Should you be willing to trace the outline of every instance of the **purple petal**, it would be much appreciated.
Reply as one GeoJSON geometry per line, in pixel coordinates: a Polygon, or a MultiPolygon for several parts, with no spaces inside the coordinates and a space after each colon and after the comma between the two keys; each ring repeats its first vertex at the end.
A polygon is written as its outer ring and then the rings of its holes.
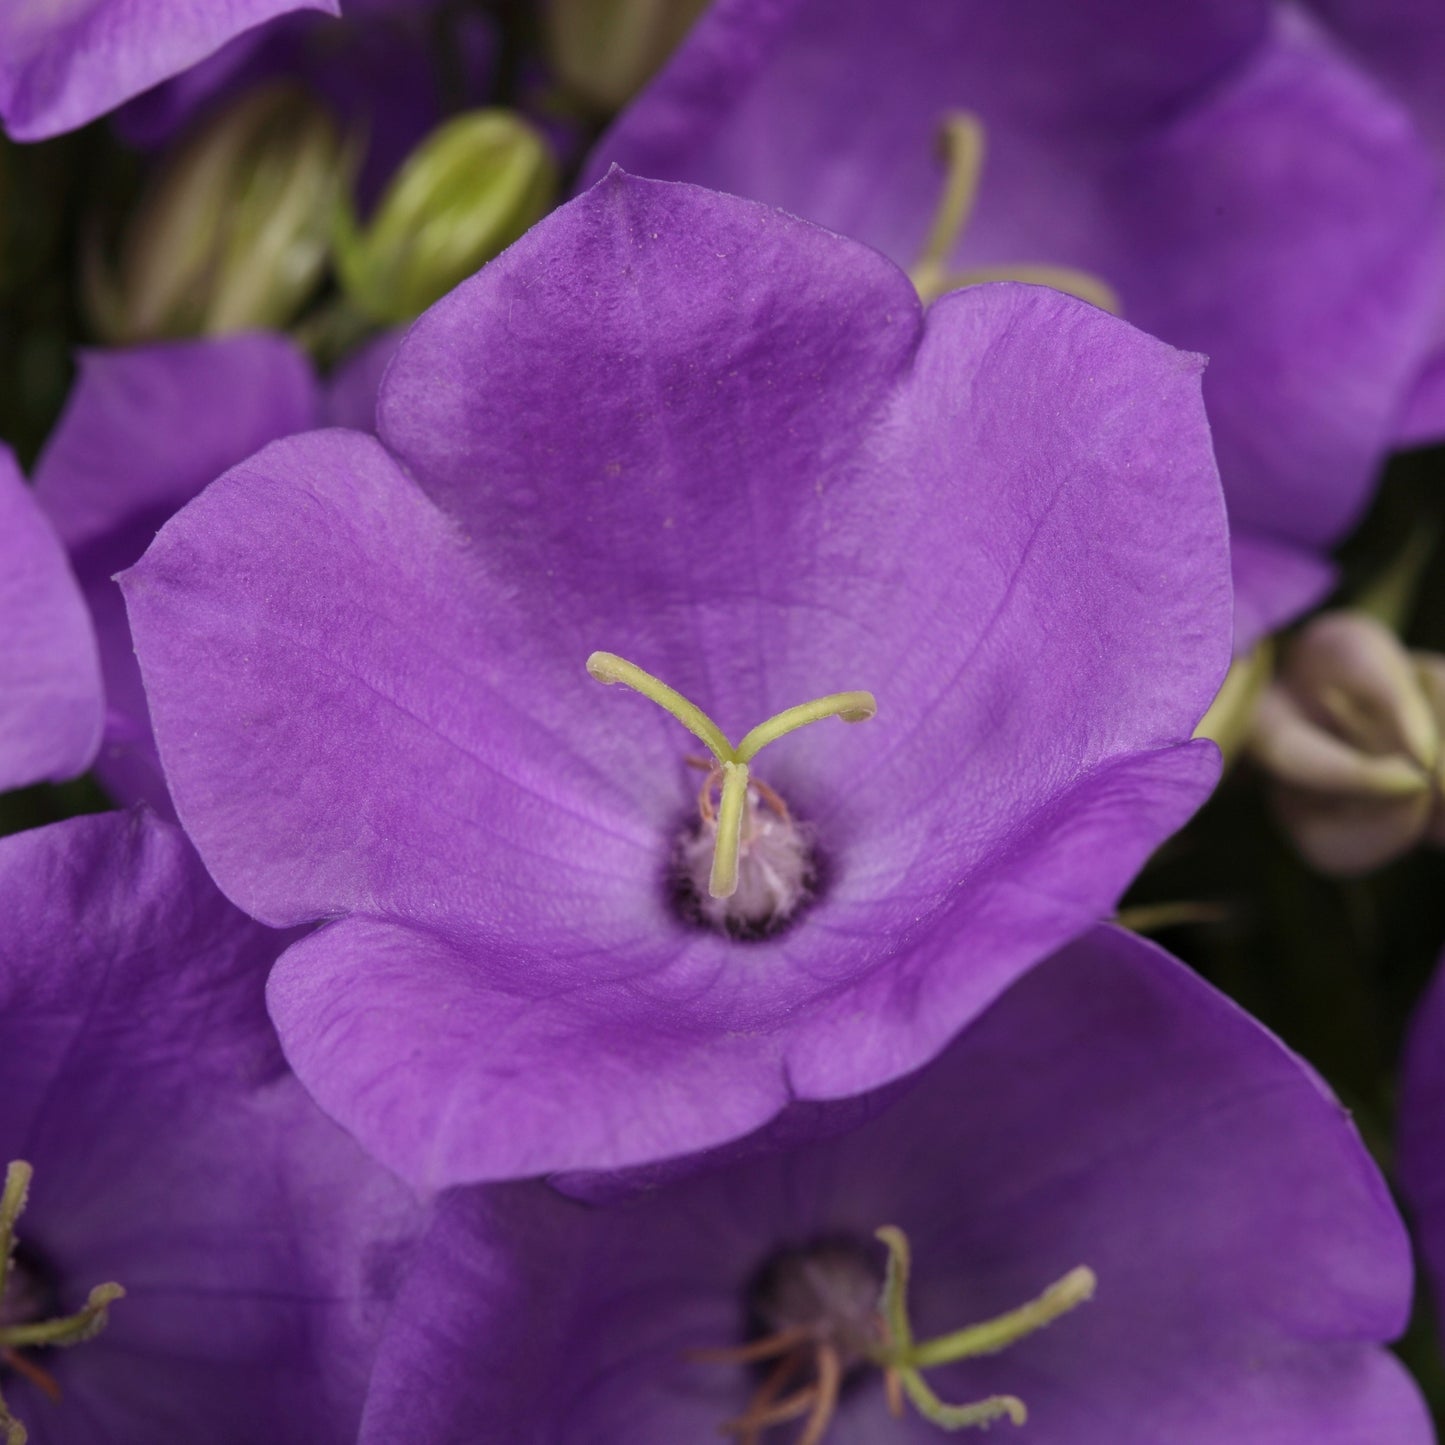
{"type": "Polygon", "coordinates": [[[339,13],[339,0],[185,0],[158,6],[154,0],[48,0],[33,4],[23,2],[0,11],[0,117],[15,140],[38,140],[75,128],[111,110],[129,98],[205,59],[237,34],[274,17],[302,9],[339,13]]]}
{"type": "Polygon", "coordinates": [[[377,399],[382,378],[404,335],[403,328],[384,332],[368,340],[341,363],[329,379],[324,400],[322,424],[370,432],[375,431],[377,399]]]}
{"type": "Polygon", "coordinates": [[[123,350],[83,352],[77,384],[36,468],[36,495],[69,549],[98,634],[107,701],[106,733],[96,772],[120,802],[144,801],[164,815],[171,807],[152,738],[147,708],[121,595],[111,578],[140,557],[163,521],[222,472],[275,438],[315,426],[320,409],[317,384],[308,362],[287,339],[275,335],[257,334],[123,350]]]}
{"type": "MultiPolygon", "coordinates": [[[[1400,111],[1280,6],[1271,25],[1264,4],[1192,7],[1187,18],[1131,3],[1022,10],[951,0],[903,0],[902,8],[852,0],[797,0],[789,6],[727,0],[713,7],[670,66],[598,148],[592,175],[609,161],[766,200],[882,247],[904,265],[919,256],[941,185],[934,137],[946,110],[971,110],[984,121],[989,149],[976,209],[957,260],[962,267],[1044,262],[1086,269],[1114,287],[1129,319],[1168,341],[1211,356],[1205,391],[1235,529],[1264,543],[1321,548],[1351,525],[1365,503],[1415,377],[1432,347],[1445,261],[1437,170],[1400,111]]],[[[1241,601],[1247,615],[1270,612],[1291,585],[1257,570],[1240,579],[1266,589],[1241,601]]]]}
{"type": "Polygon", "coordinates": [[[1409,105],[1414,119],[1439,153],[1445,154],[1445,100],[1439,84],[1440,69],[1445,60],[1445,12],[1432,0],[1309,0],[1309,6],[1359,58],[1409,105]]]}
{"type": "Polygon", "coordinates": [[[1397,444],[1406,448],[1437,444],[1445,437],[1445,352],[1437,352],[1429,361],[1415,382],[1397,430],[1397,444]]]}
{"type": "MultiPolygon", "coordinates": [[[[1276,1445],[1427,1445],[1433,1434],[1413,1383],[1377,1343],[1403,1328],[1410,1297],[1409,1245],[1383,1183],[1344,1113],[1312,1074],[1239,1010],[1157,949],[1117,932],[1100,930],[1016,984],[892,1105],[850,1133],[715,1170],[609,1210],[588,1209],[529,1184],[456,1193],[443,1207],[398,1301],[372,1382],[362,1445],[406,1435],[418,1445],[464,1445],[479,1419],[518,1445],[706,1439],[756,1384],[737,1368],[687,1361],[687,1349],[736,1343],[749,1279],[775,1249],[822,1238],[867,1238],[884,1221],[905,1227],[915,1247],[914,1315],[927,1335],[1015,1306],[1081,1262],[1098,1273],[1097,1297],[1051,1327],[990,1358],[934,1372],[933,1383],[950,1400],[1012,1390],[1027,1401],[1029,1438],[1043,1445],[1213,1445],[1228,1439],[1276,1445]]],[[[849,1444],[935,1439],[932,1426],[888,1420],[876,1377],[845,1396],[832,1438],[849,1444]]]]}
{"type": "Polygon", "coordinates": [[[149,1445],[163,1421],[177,1438],[245,1445],[262,1438],[342,1443],[353,1438],[371,1353],[416,1217],[406,1195],[316,1110],[285,1068],[264,1011],[261,983],[280,941],[223,901],[179,831],[137,812],[78,819],[0,841],[0,904],[7,921],[0,960],[0,1159],[28,1158],[36,1172],[23,1233],[60,1273],[68,1302],[104,1280],[116,1279],[128,1290],[100,1338],[47,1362],[65,1391],[59,1407],[36,1397],[23,1382],[6,1382],[7,1399],[27,1417],[64,1420],[63,1437],[149,1445]]]}
{"type": "Polygon", "coordinates": [[[94,633],[64,551],[7,449],[0,445],[0,635],[0,790],[72,776],[86,769],[99,745],[102,719],[101,680],[94,633]]]}

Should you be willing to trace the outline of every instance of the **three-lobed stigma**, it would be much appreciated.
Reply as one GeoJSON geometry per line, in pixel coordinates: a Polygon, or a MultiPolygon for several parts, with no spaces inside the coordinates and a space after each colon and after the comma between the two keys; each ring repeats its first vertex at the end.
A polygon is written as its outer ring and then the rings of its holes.
{"type": "MultiPolygon", "coordinates": [[[[60,1388],[51,1374],[22,1351],[38,1348],[75,1346],[93,1338],[106,1327],[109,1306],[126,1293],[116,1282],[93,1287],[84,1305],[72,1315],[33,1319],[22,1302],[13,1314],[7,1307],[7,1290],[11,1300],[24,1300],[24,1290],[16,1291],[16,1226],[26,1206],[33,1171],[29,1163],[18,1159],[8,1164],[0,1194],[0,1374],[7,1371],[24,1378],[52,1400],[60,1399],[60,1388]]],[[[0,1440],[5,1445],[24,1445],[28,1435],[22,1423],[12,1415],[0,1396],[0,1440]]]]}
{"type": "Polygon", "coordinates": [[[691,1352],[691,1358],[710,1363],[762,1367],[765,1372],[742,1414],[724,1423],[721,1431],[745,1445],[760,1445],[766,1431],[793,1421],[803,1422],[794,1445],[821,1445],[836,1414],[844,1379],[870,1365],[880,1371],[890,1412],[900,1418],[910,1403],[923,1418],[947,1431],[985,1427],[1004,1418],[1019,1426],[1028,1418],[1025,1403],[1013,1395],[996,1395],[956,1406],[939,1399],[922,1375],[925,1369],[1000,1352],[1057,1320],[1094,1296],[1097,1280],[1085,1265],[1071,1270],[1032,1301],[989,1320],[920,1342],[914,1338],[907,1299],[912,1254],[906,1233],[895,1226],[883,1226],[874,1235],[887,1249],[886,1268],[879,1272],[858,1241],[828,1240],[782,1252],[763,1272],[750,1310],[771,1331],[738,1347],[691,1352]]]}
{"type": "Polygon", "coordinates": [[[751,762],[765,746],[808,724],[833,717],[856,724],[874,717],[878,708],[874,696],[866,691],[838,692],[783,710],[751,729],[735,746],[704,711],[646,671],[612,653],[598,651],[587,658],[587,670],[594,679],[607,685],[622,683],[656,703],[693,733],[712,754],[713,764],[698,801],[702,825],[697,847],[708,856],[706,893],[712,900],[738,900],[736,911],[745,921],[775,915],[809,864],[795,825],[778,795],[751,777],[751,762]],[[739,868],[746,844],[751,865],[744,879],[739,868]]]}

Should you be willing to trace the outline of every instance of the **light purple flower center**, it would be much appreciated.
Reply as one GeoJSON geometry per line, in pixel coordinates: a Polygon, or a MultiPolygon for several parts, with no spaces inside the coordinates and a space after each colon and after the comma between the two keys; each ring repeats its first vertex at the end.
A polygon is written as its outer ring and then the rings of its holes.
{"type": "Polygon", "coordinates": [[[612,653],[596,652],[586,661],[589,674],[605,684],[623,683],[646,696],[678,720],[706,745],[715,760],[699,796],[700,825],[680,839],[675,852],[675,891],[684,918],[708,924],[740,940],[771,935],[790,920],[816,887],[818,873],[808,833],[797,824],[778,793],[751,776],[751,762],[766,745],[808,724],[833,717],[855,724],[875,716],[878,705],[870,692],[856,691],[830,694],[779,712],[750,730],[735,746],[704,711],[655,677],[612,653]]]}
{"type": "Polygon", "coordinates": [[[821,872],[812,844],[811,829],[796,820],[779,794],[760,779],[751,778],[746,797],[738,847],[736,890],[726,898],[713,897],[708,887],[717,845],[718,819],[712,796],[717,779],[717,769],[710,772],[699,799],[699,822],[678,837],[674,858],[674,895],[684,918],[745,941],[771,936],[781,930],[817,892],[821,872]]]}

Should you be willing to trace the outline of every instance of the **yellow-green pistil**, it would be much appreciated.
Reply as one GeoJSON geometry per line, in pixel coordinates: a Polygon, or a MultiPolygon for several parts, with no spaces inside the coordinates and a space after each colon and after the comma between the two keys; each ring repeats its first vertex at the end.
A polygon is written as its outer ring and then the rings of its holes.
{"type": "Polygon", "coordinates": [[[986,1425],[1005,1416],[1018,1426],[1027,1420],[1027,1407],[1016,1396],[998,1395],[963,1405],[947,1405],[929,1388],[921,1373],[923,1369],[999,1352],[1049,1324],[1093,1297],[1097,1284],[1096,1275],[1086,1266],[1076,1267],[1033,1300],[1000,1316],[923,1342],[914,1341],[907,1307],[907,1289],[911,1265],[909,1242],[902,1229],[885,1225],[875,1233],[890,1252],[881,1307],[886,1336],[875,1361],[886,1373],[895,1376],[904,1395],[926,1419],[949,1430],[986,1425]]]}
{"type": "Polygon", "coordinates": [[[714,898],[729,898],[736,892],[743,820],[750,781],[749,764],[766,745],[810,723],[832,717],[855,723],[868,720],[877,713],[876,700],[869,691],[853,691],[830,694],[779,712],[750,730],[735,747],[708,714],[654,676],[612,653],[597,651],[586,660],[587,671],[596,680],[608,685],[621,683],[633,688],[672,715],[704,744],[715,759],[721,787],[709,891],[714,898]]]}
{"type": "Polygon", "coordinates": [[[851,1365],[868,1364],[881,1370],[889,1407],[895,1417],[904,1414],[905,1399],[927,1420],[947,1431],[986,1426],[1005,1417],[1018,1426],[1027,1421],[1027,1407],[1017,1396],[997,1395],[957,1406],[941,1400],[922,1377],[925,1369],[998,1353],[1057,1320],[1093,1297],[1098,1280],[1087,1266],[1076,1267],[1034,1299],[992,1319],[923,1341],[914,1339],[906,1298],[911,1264],[908,1236],[896,1226],[884,1226],[875,1232],[889,1253],[880,1299],[864,1345],[847,1344],[846,1319],[790,1324],[771,1335],[732,1349],[695,1351],[692,1358],[720,1364],[774,1365],[754,1392],[744,1413],[724,1424],[723,1433],[737,1437],[741,1445],[758,1445],[767,1429],[796,1419],[804,1422],[794,1445],[820,1445],[835,1415],[843,1379],[851,1365]],[[795,1384],[806,1371],[811,1377],[795,1384]]]}
{"type": "MultiPolygon", "coordinates": [[[[92,1289],[84,1306],[72,1315],[36,1321],[0,1322],[0,1364],[22,1375],[52,1398],[59,1399],[59,1388],[47,1371],[18,1352],[32,1348],[73,1346],[95,1337],[106,1325],[109,1306],[126,1293],[118,1283],[105,1283],[92,1289]]],[[[15,1227],[25,1207],[33,1171],[29,1163],[19,1160],[9,1163],[0,1195],[0,1306],[11,1274],[12,1258],[16,1243],[15,1227]]],[[[6,1445],[25,1445],[28,1434],[0,1397],[0,1437],[6,1445]]]]}
{"type": "Polygon", "coordinates": [[[925,304],[953,290],[988,281],[1010,280],[1040,284],[1076,296],[1108,312],[1120,312],[1119,297],[1107,283],[1085,270],[1048,263],[1015,263],[951,271],[949,262],[972,218],[981,181],[985,154],[985,132],[981,120],[968,112],[946,113],[939,131],[945,175],[940,198],[923,250],[908,273],[925,304]]]}

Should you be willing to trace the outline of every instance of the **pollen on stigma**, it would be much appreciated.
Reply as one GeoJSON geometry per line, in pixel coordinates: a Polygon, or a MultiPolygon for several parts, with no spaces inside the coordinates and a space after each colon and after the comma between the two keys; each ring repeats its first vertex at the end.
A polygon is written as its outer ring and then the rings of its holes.
{"type": "Polygon", "coordinates": [[[810,723],[834,717],[853,724],[871,719],[878,711],[873,693],[856,690],[831,694],[785,709],[753,727],[735,746],[704,711],[651,674],[612,653],[598,651],[586,659],[589,675],[607,685],[622,683],[641,693],[673,716],[705,745],[712,757],[698,800],[699,824],[678,842],[677,859],[683,880],[693,891],[702,920],[721,930],[740,937],[761,937],[785,924],[811,892],[816,872],[810,838],[775,790],[751,775],[751,762],[766,745],[810,723]]]}

